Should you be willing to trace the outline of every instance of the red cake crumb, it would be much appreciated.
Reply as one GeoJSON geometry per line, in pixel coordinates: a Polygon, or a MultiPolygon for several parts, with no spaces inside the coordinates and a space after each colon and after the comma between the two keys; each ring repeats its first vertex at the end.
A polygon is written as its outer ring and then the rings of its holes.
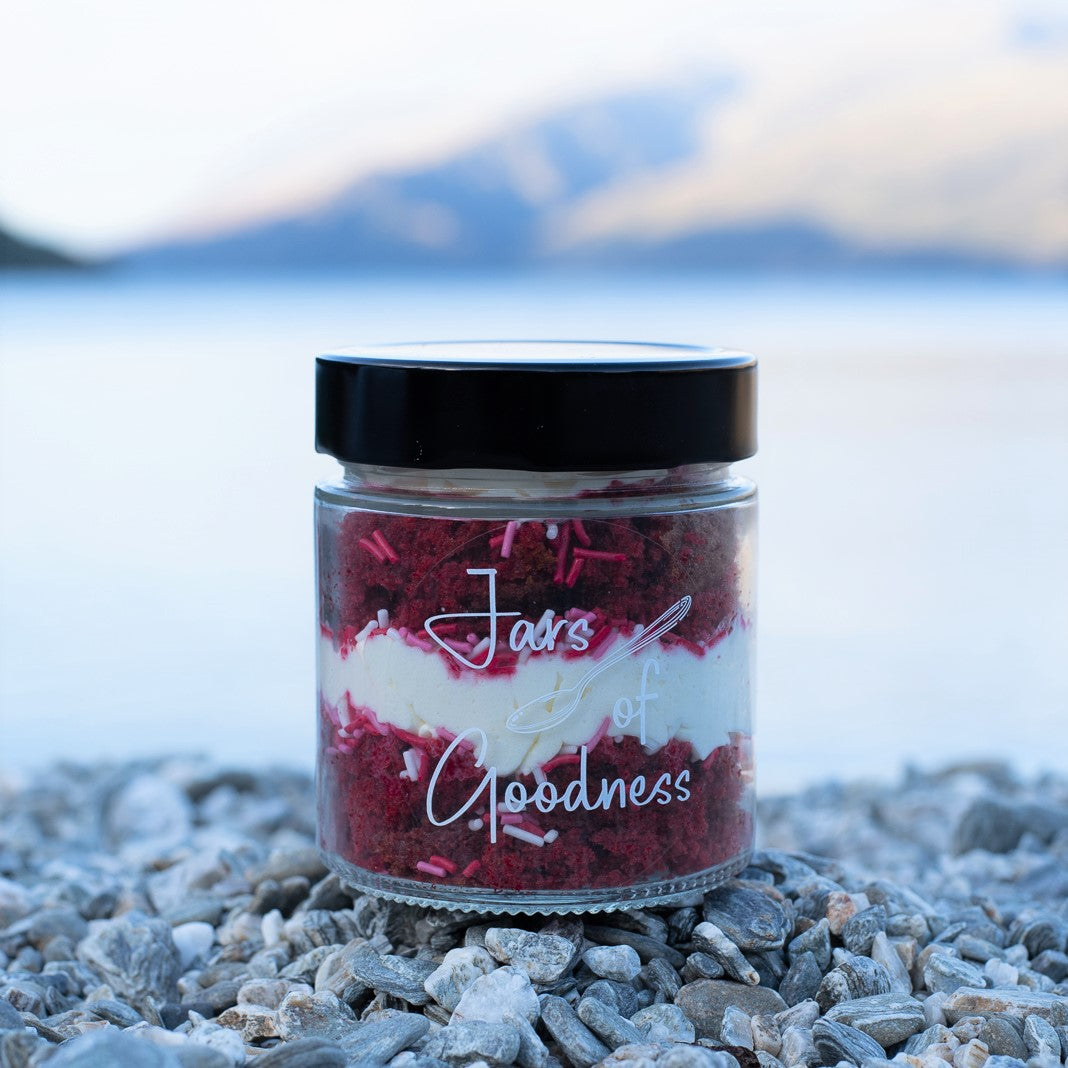
{"type": "Polygon", "coordinates": [[[454,520],[351,511],[342,518],[334,546],[320,546],[321,622],[338,632],[349,626],[358,631],[382,609],[388,610],[392,626],[418,632],[429,616],[471,610],[472,601],[483,593],[479,581],[466,573],[468,568],[495,567],[498,605],[520,605],[528,616],[577,605],[635,623],[647,623],[683,593],[694,599],[691,609],[674,633],[692,642],[707,641],[723,630],[737,610],[737,539],[735,515],[728,509],[677,514],[580,522],[590,546],[586,548],[569,521],[559,521],[557,539],[549,540],[543,520],[518,523],[508,556],[501,556],[507,523],[500,521],[454,520]],[[381,543],[388,544],[396,560],[387,555],[381,543]],[[576,556],[576,551],[601,555],[576,556]]]}
{"type": "MultiPolygon", "coordinates": [[[[501,834],[493,845],[487,827],[472,831],[467,824],[480,805],[446,826],[432,826],[426,812],[429,773],[414,783],[400,775],[405,771],[404,751],[411,746],[401,732],[362,732],[349,753],[336,749],[336,725],[325,711],[321,719],[320,799],[322,846],[351,863],[370,872],[431,883],[478,886],[498,890],[558,890],[612,887],[685,877],[729,861],[747,849],[753,828],[745,797],[749,766],[745,739],[720,746],[702,763],[688,744],[676,739],[649,755],[634,737],[604,738],[588,756],[587,771],[591,783],[621,778],[629,784],[640,774],[650,783],[666,772],[673,778],[688,770],[688,798],[668,803],[568,812],[561,806],[546,815],[530,806],[523,815],[540,828],[557,830],[558,838],[542,847],[501,834]],[[456,869],[441,876],[418,868],[429,861],[445,870],[445,861],[456,869]]],[[[451,756],[435,789],[435,806],[442,814],[458,811],[482,783],[486,771],[475,766],[472,754],[451,756]]],[[[558,762],[546,775],[561,791],[576,778],[576,762],[558,762]]],[[[449,743],[443,738],[418,739],[431,767],[436,766],[449,743]]],[[[532,776],[519,776],[533,790],[532,776]]]]}

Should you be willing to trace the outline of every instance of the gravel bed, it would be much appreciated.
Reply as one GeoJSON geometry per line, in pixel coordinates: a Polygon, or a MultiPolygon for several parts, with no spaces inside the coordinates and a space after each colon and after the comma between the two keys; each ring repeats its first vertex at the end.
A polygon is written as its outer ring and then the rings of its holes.
{"type": "Polygon", "coordinates": [[[1001,765],[973,765],[907,775],[897,785],[831,784],[760,805],[761,848],[738,880],[671,908],[555,918],[428,911],[349,892],[324,868],[314,847],[314,800],[309,780],[294,773],[209,769],[204,761],[174,760],[58,768],[31,777],[0,773],[0,1068],[88,1066],[146,1068],[311,1068],[387,1064],[395,1068],[489,1065],[657,1068],[784,1068],[895,1063],[913,1068],[1016,1068],[1063,1065],[1068,1057],[1068,777],[1022,781],[1001,765]]]}

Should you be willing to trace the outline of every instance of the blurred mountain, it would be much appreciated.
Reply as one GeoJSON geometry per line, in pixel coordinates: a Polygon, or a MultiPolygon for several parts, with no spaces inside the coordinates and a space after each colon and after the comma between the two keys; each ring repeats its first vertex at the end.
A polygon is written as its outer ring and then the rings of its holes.
{"type": "Polygon", "coordinates": [[[1015,37],[985,63],[955,68],[935,53],[912,69],[843,69],[834,82],[812,83],[799,99],[789,75],[753,84],[723,76],[689,88],[655,88],[562,110],[425,166],[363,178],[316,207],[218,233],[139,250],[129,258],[134,265],[161,268],[418,268],[449,265],[475,268],[545,264],[693,267],[1068,266],[1068,118],[1065,49],[1015,37]]]}
{"type": "Polygon", "coordinates": [[[0,270],[17,270],[79,267],[80,263],[67,255],[39,244],[26,241],[0,226],[0,270]]]}

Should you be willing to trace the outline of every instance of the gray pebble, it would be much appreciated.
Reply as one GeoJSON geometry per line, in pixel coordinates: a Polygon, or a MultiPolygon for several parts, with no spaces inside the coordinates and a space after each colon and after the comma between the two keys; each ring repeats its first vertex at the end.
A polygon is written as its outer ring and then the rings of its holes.
{"type": "Polygon", "coordinates": [[[983,1068],[1027,1068],[1027,1064],[1024,1060],[1012,1057],[1001,1055],[995,1055],[989,1057],[984,1063],[983,1068]]]}
{"type": "Polygon", "coordinates": [[[257,1057],[254,1062],[257,1068],[344,1068],[347,1062],[347,1056],[341,1046],[328,1040],[317,1038],[306,1038],[284,1043],[257,1057]]]}
{"type": "Polygon", "coordinates": [[[577,1015],[582,1022],[611,1048],[643,1041],[645,1036],[635,1025],[597,999],[588,997],[582,999],[577,1006],[577,1015]]]}
{"type": "Polygon", "coordinates": [[[487,951],[480,947],[459,947],[447,952],[442,962],[424,981],[424,988],[431,997],[446,1009],[454,1011],[464,992],[480,977],[490,972],[496,967],[496,963],[487,951]]]}
{"type": "Polygon", "coordinates": [[[153,1043],[132,1033],[109,1027],[104,1029],[87,1033],[64,1043],[48,1060],[49,1068],[117,1068],[120,1064],[124,1068],[181,1068],[181,1063],[174,1050],[153,1043]]]}
{"type": "Polygon", "coordinates": [[[122,1028],[134,1026],[143,1020],[142,1016],[126,1003],[115,999],[98,999],[85,1003],[85,1010],[110,1023],[122,1028]]]}
{"type": "Polygon", "coordinates": [[[824,916],[815,924],[791,940],[787,948],[788,956],[792,960],[806,952],[812,953],[822,972],[829,968],[831,960],[831,943],[829,923],[824,916]]]}
{"type": "Polygon", "coordinates": [[[727,976],[750,985],[759,985],[760,976],[740,950],[717,925],[709,921],[704,921],[696,926],[693,932],[693,943],[695,948],[708,954],[720,965],[727,976]]]}
{"type": "Polygon", "coordinates": [[[825,1019],[854,1027],[868,1035],[885,1049],[906,1039],[924,1029],[926,1021],[922,1005],[908,995],[890,993],[844,1002],[840,1002],[826,1011],[825,1019]]]}
{"type": "Polygon", "coordinates": [[[511,1026],[516,1032],[519,1038],[519,1048],[515,1061],[523,1068],[547,1068],[550,1060],[549,1051],[528,1020],[523,1016],[515,1013],[505,1012],[501,1022],[511,1026]]]}
{"type": "Polygon", "coordinates": [[[398,1013],[387,1018],[365,1023],[358,1029],[339,1039],[351,1062],[358,1061],[386,1062],[401,1051],[411,1047],[428,1033],[430,1023],[425,1016],[412,1013],[398,1013]]]}
{"type": "Polygon", "coordinates": [[[739,1062],[727,1052],[707,1049],[697,1046],[676,1045],[661,1053],[655,1062],[658,1068],[739,1068],[739,1062]]]}
{"type": "Polygon", "coordinates": [[[684,981],[688,982],[701,978],[721,978],[724,974],[723,965],[711,955],[702,951],[695,951],[688,956],[681,972],[681,976],[684,981]]]}
{"type": "Polygon", "coordinates": [[[340,1040],[350,1035],[358,1025],[352,1009],[330,992],[322,992],[311,995],[299,991],[287,995],[277,1010],[278,1024],[281,1035],[287,1040],[303,1037],[312,1037],[330,1040],[340,1040]]]}
{"type": "MultiPolygon", "coordinates": [[[[18,1031],[22,1030],[26,1025],[20,1013],[5,999],[0,996],[0,1032],[13,1030],[18,1031]]],[[[135,1015],[136,1019],[140,1018],[135,1015]]]]}
{"type": "Polygon", "coordinates": [[[753,1050],[753,1032],[749,1014],[732,1005],[725,1008],[720,1030],[720,1040],[724,1045],[753,1050]]]}
{"type": "Polygon", "coordinates": [[[88,935],[78,945],[78,958],[102,976],[120,995],[134,997],[150,994],[165,996],[172,991],[180,972],[180,957],[173,941],[170,925],[162,919],[150,918],[139,912],[131,912],[117,919],[92,921],[88,935]]]}
{"type": "Polygon", "coordinates": [[[512,1013],[522,1016],[532,1023],[537,1021],[539,1013],[539,1001],[527,973],[513,966],[503,966],[480,976],[465,990],[455,1008],[452,1018],[453,1022],[476,1020],[494,1023],[502,1022],[505,1013],[512,1013]]]}
{"type": "Polygon", "coordinates": [[[453,1065],[464,1065],[481,1062],[491,1065],[508,1065],[514,1062],[520,1050],[520,1036],[514,1028],[506,1024],[471,1021],[451,1025],[430,1036],[423,1048],[425,1054],[453,1065]]]}
{"type": "Polygon", "coordinates": [[[973,964],[945,954],[937,953],[929,957],[923,967],[923,975],[925,986],[932,992],[952,993],[961,987],[984,987],[985,977],[982,971],[973,964]]]}
{"type": "Polygon", "coordinates": [[[761,951],[783,947],[792,927],[792,923],[785,909],[767,893],[731,884],[727,884],[714,890],[706,896],[703,911],[704,919],[720,928],[734,944],[744,951],[761,951]]]}
{"type": "Polygon", "coordinates": [[[902,994],[912,994],[912,982],[910,974],[903,961],[901,955],[889,941],[886,934],[880,931],[874,936],[869,953],[872,959],[886,970],[890,982],[891,992],[902,994]]]}
{"type": "Polygon", "coordinates": [[[810,1029],[797,1026],[789,1026],[783,1030],[779,1058],[789,1068],[797,1068],[797,1066],[810,1066],[817,1062],[819,1055],[816,1050],[810,1029]]]}
{"type": "Polygon", "coordinates": [[[645,965],[645,978],[650,987],[663,994],[669,999],[673,999],[675,995],[682,985],[682,981],[676,970],[664,960],[657,958],[645,965]]]}
{"type": "Polygon", "coordinates": [[[841,1001],[887,993],[891,992],[890,978],[885,968],[870,958],[864,957],[850,957],[824,976],[815,997],[822,1011],[841,1001]]]}
{"type": "Polygon", "coordinates": [[[562,998],[547,994],[542,999],[542,1019],[546,1028],[560,1046],[565,1058],[576,1068],[589,1068],[609,1055],[610,1051],[581,1021],[573,1009],[562,998]]]}
{"type": "Polygon", "coordinates": [[[660,957],[677,969],[681,969],[685,962],[685,957],[677,950],[645,935],[619,928],[599,925],[585,924],[586,935],[592,942],[604,945],[627,945],[635,950],[644,964],[660,957]]]}
{"type": "Polygon", "coordinates": [[[643,1034],[645,1042],[694,1042],[696,1037],[696,1028],[679,1007],[673,1004],[654,1004],[638,1011],[630,1018],[630,1022],[643,1034]]]}
{"type": "Polygon", "coordinates": [[[534,983],[553,983],[569,970],[577,954],[574,944],[567,938],[557,935],[542,935],[514,928],[497,928],[488,928],[485,934],[485,947],[497,960],[525,971],[534,983]]]}
{"type": "Polygon", "coordinates": [[[790,1006],[815,998],[823,978],[822,974],[813,954],[806,952],[796,956],[779,986],[779,992],[786,1004],[790,1006]]]}
{"type": "Polygon", "coordinates": [[[865,955],[869,953],[876,934],[885,931],[887,916],[885,908],[881,905],[875,905],[854,915],[843,927],[841,938],[846,949],[852,953],[865,955]]]}
{"type": "Polygon", "coordinates": [[[726,980],[700,979],[683,986],[675,998],[676,1003],[695,1026],[699,1037],[718,1039],[725,1009],[730,1005],[740,1008],[750,1016],[760,1013],[776,1013],[788,1007],[776,991],[761,987],[753,987],[726,980]]]}
{"type": "Polygon", "coordinates": [[[616,946],[592,946],[582,956],[583,962],[599,977],[627,983],[638,975],[642,966],[641,961],[636,950],[626,944],[616,946]]]}
{"type": "Polygon", "coordinates": [[[390,994],[416,1006],[425,1004],[431,999],[424,985],[428,977],[436,970],[435,965],[431,962],[389,954],[379,954],[372,952],[364,952],[351,955],[350,962],[352,974],[370,988],[390,994]]]}
{"type": "Polygon", "coordinates": [[[985,1021],[977,1036],[987,1047],[991,1054],[1026,1060],[1029,1054],[1020,1029],[1004,1017],[992,1016],[985,1021]]]}
{"type": "Polygon", "coordinates": [[[812,1031],[813,1043],[824,1064],[836,1065],[843,1060],[859,1066],[869,1059],[884,1059],[883,1050],[876,1041],[858,1029],[842,1024],[822,1019],[814,1024],[812,1031]]]}
{"type": "Polygon", "coordinates": [[[1025,1019],[1023,1029],[1023,1038],[1029,1057],[1059,1062],[1061,1055],[1061,1045],[1059,1036],[1052,1025],[1038,1016],[1032,1015],[1025,1019]]]}
{"type": "Polygon", "coordinates": [[[1068,1025],[1068,1000],[1049,993],[1038,993],[1025,990],[989,990],[974,988],[962,988],[948,995],[942,1005],[942,1010],[949,1022],[953,1023],[965,1016],[993,1013],[1005,1013],[1021,1019],[1031,1015],[1037,1015],[1056,1026],[1068,1025]]]}

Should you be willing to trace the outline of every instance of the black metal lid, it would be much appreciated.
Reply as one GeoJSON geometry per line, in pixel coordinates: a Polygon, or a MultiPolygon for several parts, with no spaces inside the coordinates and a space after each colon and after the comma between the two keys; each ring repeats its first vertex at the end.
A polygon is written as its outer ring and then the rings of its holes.
{"type": "Polygon", "coordinates": [[[316,449],[345,462],[432,469],[479,468],[542,471],[647,470],[707,462],[728,462],[751,456],[756,450],[756,359],[736,350],[684,345],[566,341],[472,341],[373,346],[318,357],[316,387],[316,449]]]}

